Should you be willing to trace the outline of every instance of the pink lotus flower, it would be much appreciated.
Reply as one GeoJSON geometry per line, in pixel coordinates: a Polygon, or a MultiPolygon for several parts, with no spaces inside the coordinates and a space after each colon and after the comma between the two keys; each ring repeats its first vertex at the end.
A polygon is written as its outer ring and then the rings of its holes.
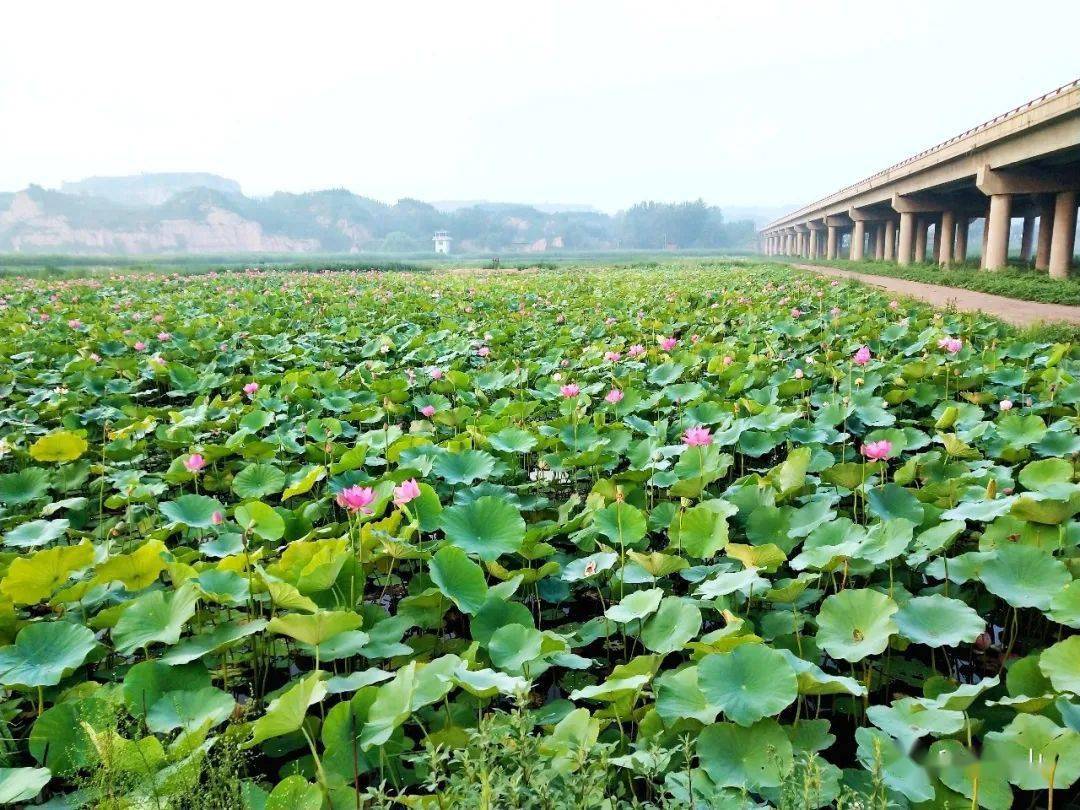
{"type": "Polygon", "coordinates": [[[804,373],[801,368],[797,368],[794,372],[795,379],[804,379],[804,373]]]}
{"type": "Polygon", "coordinates": [[[605,353],[604,358],[606,361],[615,363],[620,361],[622,356],[620,352],[614,351],[609,351],[605,353]]]}
{"type": "Polygon", "coordinates": [[[89,358],[95,363],[96,363],[100,362],[101,358],[97,353],[90,353],[89,358]]]}
{"type": "Polygon", "coordinates": [[[628,350],[628,356],[631,358],[637,358],[646,354],[646,350],[644,346],[640,344],[632,344],[628,350]]]}
{"type": "Polygon", "coordinates": [[[957,354],[962,349],[963,343],[961,339],[953,337],[946,337],[938,341],[938,347],[943,349],[950,354],[957,354]]]}
{"type": "Polygon", "coordinates": [[[890,441],[886,440],[882,440],[875,442],[869,442],[864,444],[861,449],[861,453],[869,460],[875,461],[888,459],[892,451],[892,446],[890,441]]]}
{"type": "Polygon", "coordinates": [[[137,341],[134,345],[134,349],[139,352],[146,350],[146,344],[142,341],[137,341]]]}
{"type": "Polygon", "coordinates": [[[420,413],[426,418],[430,418],[435,414],[436,410],[434,406],[429,404],[424,406],[420,409],[420,413]]]}
{"type": "Polygon", "coordinates": [[[790,313],[792,318],[798,318],[801,316],[802,312],[798,307],[791,309],[790,313]]]}
{"type": "Polygon", "coordinates": [[[249,396],[253,396],[256,392],[257,393],[260,387],[257,382],[251,382],[244,385],[242,391],[249,396]]]}
{"type": "Polygon", "coordinates": [[[673,337],[664,337],[659,340],[661,349],[666,352],[669,352],[677,346],[678,342],[677,338],[673,337]]]}
{"type": "Polygon", "coordinates": [[[220,510],[215,510],[211,516],[211,521],[213,525],[221,525],[224,521],[224,516],[220,510]]]}
{"type": "Polygon", "coordinates": [[[729,355],[725,355],[722,360],[724,366],[730,366],[735,360],[729,355]]]}
{"type": "Polygon", "coordinates": [[[487,346],[481,346],[477,352],[478,356],[486,358],[490,355],[490,348],[487,346]]]}
{"type": "Polygon", "coordinates": [[[443,371],[436,367],[434,367],[429,370],[430,377],[434,380],[440,380],[443,376],[443,371]]]}
{"type": "Polygon", "coordinates": [[[351,512],[361,511],[367,514],[371,514],[371,510],[366,507],[376,499],[372,487],[362,487],[357,485],[340,490],[335,500],[339,506],[351,512]]]}
{"type": "Polygon", "coordinates": [[[1004,412],[1010,411],[1013,407],[1013,402],[1008,399],[1004,399],[999,402],[999,409],[1004,412]]]}
{"type": "Polygon", "coordinates": [[[184,465],[187,470],[192,473],[197,473],[205,467],[206,463],[205,459],[200,453],[195,453],[188,456],[184,461],[184,465]]]}
{"type": "Polygon", "coordinates": [[[841,313],[841,309],[838,307],[834,307],[830,309],[830,314],[834,317],[838,317],[841,313]]]}
{"type": "Polygon", "coordinates": [[[67,324],[69,328],[76,330],[80,329],[82,326],[82,322],[78,319],[70,319],[67,324]]]}
{"type": "Polygon", "coordinates": [[[418,484],[415,479],[409,479],[393,489],[393,501],[395,505],[401,506],[420,496],[421,492],[418,484]]]}
{"type": "Polygon", "coordinates": [[[595,574],[597,570],[597,565],[594,560],[587,563],[585,567],[583,572],[585,577],[591,576],[595,574]]]}
{"type": "Polygon", "coordinates": [[[163,331],[158,333],[157,338],[158,340],[163,342],[171,339],[171,335],[168,331],[163,331]]]}
{"type": "Polygon", "coordinates": [[[891,300],[888,305],[890,309],[895,310],[899,307],[899,302],[896,300],[891,300]]]}
{"type": "Polygon", "coordinates": [[[684,444],[689,447],[699,447],[711,445],[713,440],[708,428],[700,426],[696,426],[686,430],[683,437],[684,444]]]}
{"type": "Polygon", "coordinates": [[[857,350],[853,357],[853,361],[856,365],[863,366],[867,364],[871,359],[872,355],[868,347],[864,345],[857,350]]]}
{"type": "Polygon", "coordinates": [[[618,403],[624,398],[624,394],[621,390],[612,388],[605,397],[605,401],[613,405],[618,403]]]}
{"type": "Polygon", "coordinates": [[[562,386],[560,389],[560,394],[565,398],[573,398],[578,396],[580,392],[580,387],[575,383],[570,383],[562,386]]]}

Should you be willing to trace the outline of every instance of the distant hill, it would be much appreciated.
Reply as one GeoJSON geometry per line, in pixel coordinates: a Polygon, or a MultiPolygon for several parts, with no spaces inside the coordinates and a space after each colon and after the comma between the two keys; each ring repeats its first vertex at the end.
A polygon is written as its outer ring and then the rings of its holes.
{"type": "Polygon", "coordinates": [[[33,186],[15,193],[0,193],[0,252],[108,255],[258,253],[427,253],[433,251],[432,234],[438,230],[450,231],[455,253],[578,251],[667,248],[736,249],[751,246],[755,229],[751,221],[727,222],[721,211],[700,201],[673,205],[642,203],[613,216],[594,210],[556,210],[521,204],[481,202],[445,209],[408,197],[390,205],[340,188],[300,194],[279,192],[265,198],[246,197],[236,182],[213,175],[176,174],[91,179],[65,184],[60,191],[33,186]]]}
{"type": "Polygon", "coordinates": [[[59,191],[68,194],[100,197],[125,205],[160,205],[175,195],[196,188],[206,188],[223,193],[241,195],[241,185],[235,181],[214,174],[193,172],[189,173],[149,173],[130,176],[92,177],[83,180],[63,183],[59,191]]]}

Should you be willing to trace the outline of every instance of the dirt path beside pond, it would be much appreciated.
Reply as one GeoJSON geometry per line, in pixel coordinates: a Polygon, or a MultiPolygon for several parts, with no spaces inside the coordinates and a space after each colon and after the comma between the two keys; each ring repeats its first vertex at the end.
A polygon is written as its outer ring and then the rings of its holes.
{"type": "Polygon", "coordinates": [[[854,280],[895,293],[912,297],[939,307],[951,306],[962,311],[981,311],[1018,326],[1028,326],[1040,323],[1061,322],[1080,325],[1080,306],[1074,306],[1027,301],[963,289],[929,284],[885,276],[860,273],[833,267],[802,264],[793,264],[790,266],[824,275],[854,280]]]}

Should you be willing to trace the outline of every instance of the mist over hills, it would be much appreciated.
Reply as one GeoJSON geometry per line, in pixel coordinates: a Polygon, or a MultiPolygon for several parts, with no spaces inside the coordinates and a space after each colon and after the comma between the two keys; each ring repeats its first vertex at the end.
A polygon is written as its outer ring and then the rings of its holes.
{"type": "Polygon", "coordinates": [[[432,251],[432,234],[438,230],[450,231],[454,253],[580,251],[630,249],[738,249],[752,245],[755,225],[750,216],[729,222],[720,209],[699,201],[671,204],[644,202],[613,215],[582,205],[534,205],[476,201],[429,203],[404,197],[391,205],[338,188],[299,194],[278,192],[264,198],[247,197],[235,181],[201,172],[90,178],[63,184],[59,191],[33,185],[19,192],[0,193],[0,252],[94,254],[108,255],[202,253],[423,253],[432,251]]]}

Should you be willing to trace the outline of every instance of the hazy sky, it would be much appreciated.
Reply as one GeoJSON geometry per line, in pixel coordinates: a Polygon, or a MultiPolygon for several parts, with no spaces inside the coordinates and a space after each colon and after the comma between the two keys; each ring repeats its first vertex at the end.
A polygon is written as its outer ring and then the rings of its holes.
{"type": "Polygon", "coordinates": [[[612,210],[641,199],[674,200],[700,197],[719,205],[781,205],[806,203],[1079,76],[1080,1],[1018,3],[1014,0],[870,2],[594,2],[261,2],[16,2],[0,8],[0,190],[16,190],[32,182],[51,187],[89,175],[168,171],[210,171],[237,179],[249,195],[340,186],[389,202],[401,197],[587,203],[612,210]]]}

